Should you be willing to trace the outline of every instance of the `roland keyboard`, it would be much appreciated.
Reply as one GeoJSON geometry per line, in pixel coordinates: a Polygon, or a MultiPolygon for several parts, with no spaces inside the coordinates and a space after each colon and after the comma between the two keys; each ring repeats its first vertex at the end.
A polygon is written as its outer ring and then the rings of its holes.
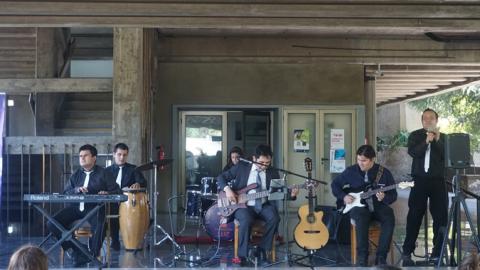
{"type": "Polygon", "coordinates": [[[65,203],[100,203],[119,202],[123,202],[128,200],[128,196],[121,194],[94,195],[74,194],[70,195],[62,194],[24,194],[23,200],[29,202],[36,202],[65,203]]]}

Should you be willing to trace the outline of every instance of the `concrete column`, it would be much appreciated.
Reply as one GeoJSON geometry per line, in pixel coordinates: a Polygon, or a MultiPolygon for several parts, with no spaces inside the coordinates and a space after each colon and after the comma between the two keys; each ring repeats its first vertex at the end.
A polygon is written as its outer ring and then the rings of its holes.
{"type": "MultiPolygon", "coordinates": [[[[37,50],[36,55],[36,78],[56,78],[58,67],[58,55],[59,49],[56,43],[56,28],[37,28],[37,42],[36,46],[37,50]]],[[[55,133],[55,119],[56,111],[60,103],[61,103],[63,94],[47,93],[39,93],[36,95],[35,106],[36,104],[35,113],[35,136],[53,136],[55,133]]]]}
{"type": "Polygon", "coordinates": [[[366,143],[372,145],[376,150],[376,116],[375,85],[375,77],[370,77],[366,76],[364,82],[364,89],[365,93],[364,97],[365,109],[365,122],[366,126],[365,129],[366,143]]]}
{"type": "Polygon", "coordinates": [[[114,28],[114,40],[113,63],[114,68],[113,89],[113,134],[114,143],[123,142],[129,146],[129,162],[138,165],[144,162],[146,158],[146,134],[145,130],[149,127],[150,123],[147,123],[149,116],[148,95],[146,98],[145,89],[149,87],[149,75],[151,71],[145,64],[145,40],[144,29],[140,28],[114,28]]]}

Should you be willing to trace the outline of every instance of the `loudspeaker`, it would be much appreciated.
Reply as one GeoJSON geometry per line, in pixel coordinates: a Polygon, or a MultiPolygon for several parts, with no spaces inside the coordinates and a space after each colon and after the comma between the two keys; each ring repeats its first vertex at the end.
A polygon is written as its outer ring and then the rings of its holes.
{"type": "Polygon", "coordinates": [[[445,166],[451,168],[457,168],[457,169],[470,167],[470,143],[469,134],[461,133],[454,133],[446,135],[445,148],[445,166]]]}

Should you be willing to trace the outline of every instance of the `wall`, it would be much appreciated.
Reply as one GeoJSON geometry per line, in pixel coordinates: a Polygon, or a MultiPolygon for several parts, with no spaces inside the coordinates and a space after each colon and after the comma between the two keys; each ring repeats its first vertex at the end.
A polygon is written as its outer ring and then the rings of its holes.
{"type": "Polygon", "coordinates": [[[406,117],[401,113],[401,104],[393,104],[391,105],[387,105],[377,108],[376,117],[377,136],[380,137],[391,136],[398,132],[398,131],[402,129],[401,122],[401,118],[406,117]]]}
{"type": "MultiPolygon", "coordinates": [[[[214,63],[158,63],[157,90],[155,97],[155,112],[154,117],[155,135],[153,145],[165,144],[167,156],[172,156],[172,152],[177,146],[172,144],[172,133],[179,128],[172,125],[172,105],[179,105],[312,105],[363,105],[363,67],[359,65],[354,65],[324,62],[316,64],[264,64],[214,63]]],[[[160,173],[158,183],[162,185],[160,192],[159,201],[165,200],[170,196],[172,171],[170,167],[167,171],[160,173]]]]}
{"type": "Polygon", "coordinates": [[[28,95],[8,95],[7,98],[14,100],[14,107],[7,107],[7,112],[6,116],[7,120],[7,129],[6,136],[35,136],[35,129],[34,116],[28,100],[28,95]]]}

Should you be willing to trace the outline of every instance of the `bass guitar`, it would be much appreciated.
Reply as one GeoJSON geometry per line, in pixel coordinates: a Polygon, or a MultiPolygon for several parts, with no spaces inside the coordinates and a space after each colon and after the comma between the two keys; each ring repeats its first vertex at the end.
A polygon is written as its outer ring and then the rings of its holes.
{"type": "MultiPolygon", "coordinates": [[[[329,235],[328,229],[322,220],[323,216],[323,211],[315,211],[314,201],[315,197],[313,193],[314,187],[313,185],[307,185],[308,191],[308,204],[301,206],[298,211],[298,215],[300,220],[295,229],[294,233],[294,237],[297,244],[304,249],[315,250],[322,248],[328,241],[329,235]]],[[[314,182],[311,180],[312,160],[306,157],[305,162],[306,171],[308,172],[308,178],[307,182],[314,182]]]]}
{"type": "Polygon", "coordinates": [[[383,192],[397,188],[403,189],[415,186],[413,181],[407,182],[409,181],[405,181],[397,184],[387,186],[372,190],[359,192],[356,193],[352,192],[347,194],[351,196],[354,198],[354,199],[352,203],[345,205],[342,211],[344,214],[349,212],[349,211],[355,207],[365,207],[365,206],[362,202],[363,199],[366,199],[374,195],[379,192],[383,192]]]}
{"type": "MultiPolygon", "coordinates": [[[[237,202],[230,202],[226,196],[226,192],[221,190],[218,194],[218,199],[217,203],[219,210],[220,216],[227,217],[233,214],[237,209],[242,208],[247,208],[247,201],[268,197],[271,194],[269,190],[262,191],[248,194],[249,191],[257,188],[257,184],[255,183],[249,185],[242,189],[236,191],[237,195],[237,202]]],[[[292,185],[288,187],[289,189],[294,188],[301,188],[305,187],[305,184],[298,185],[292,185]]]]}

